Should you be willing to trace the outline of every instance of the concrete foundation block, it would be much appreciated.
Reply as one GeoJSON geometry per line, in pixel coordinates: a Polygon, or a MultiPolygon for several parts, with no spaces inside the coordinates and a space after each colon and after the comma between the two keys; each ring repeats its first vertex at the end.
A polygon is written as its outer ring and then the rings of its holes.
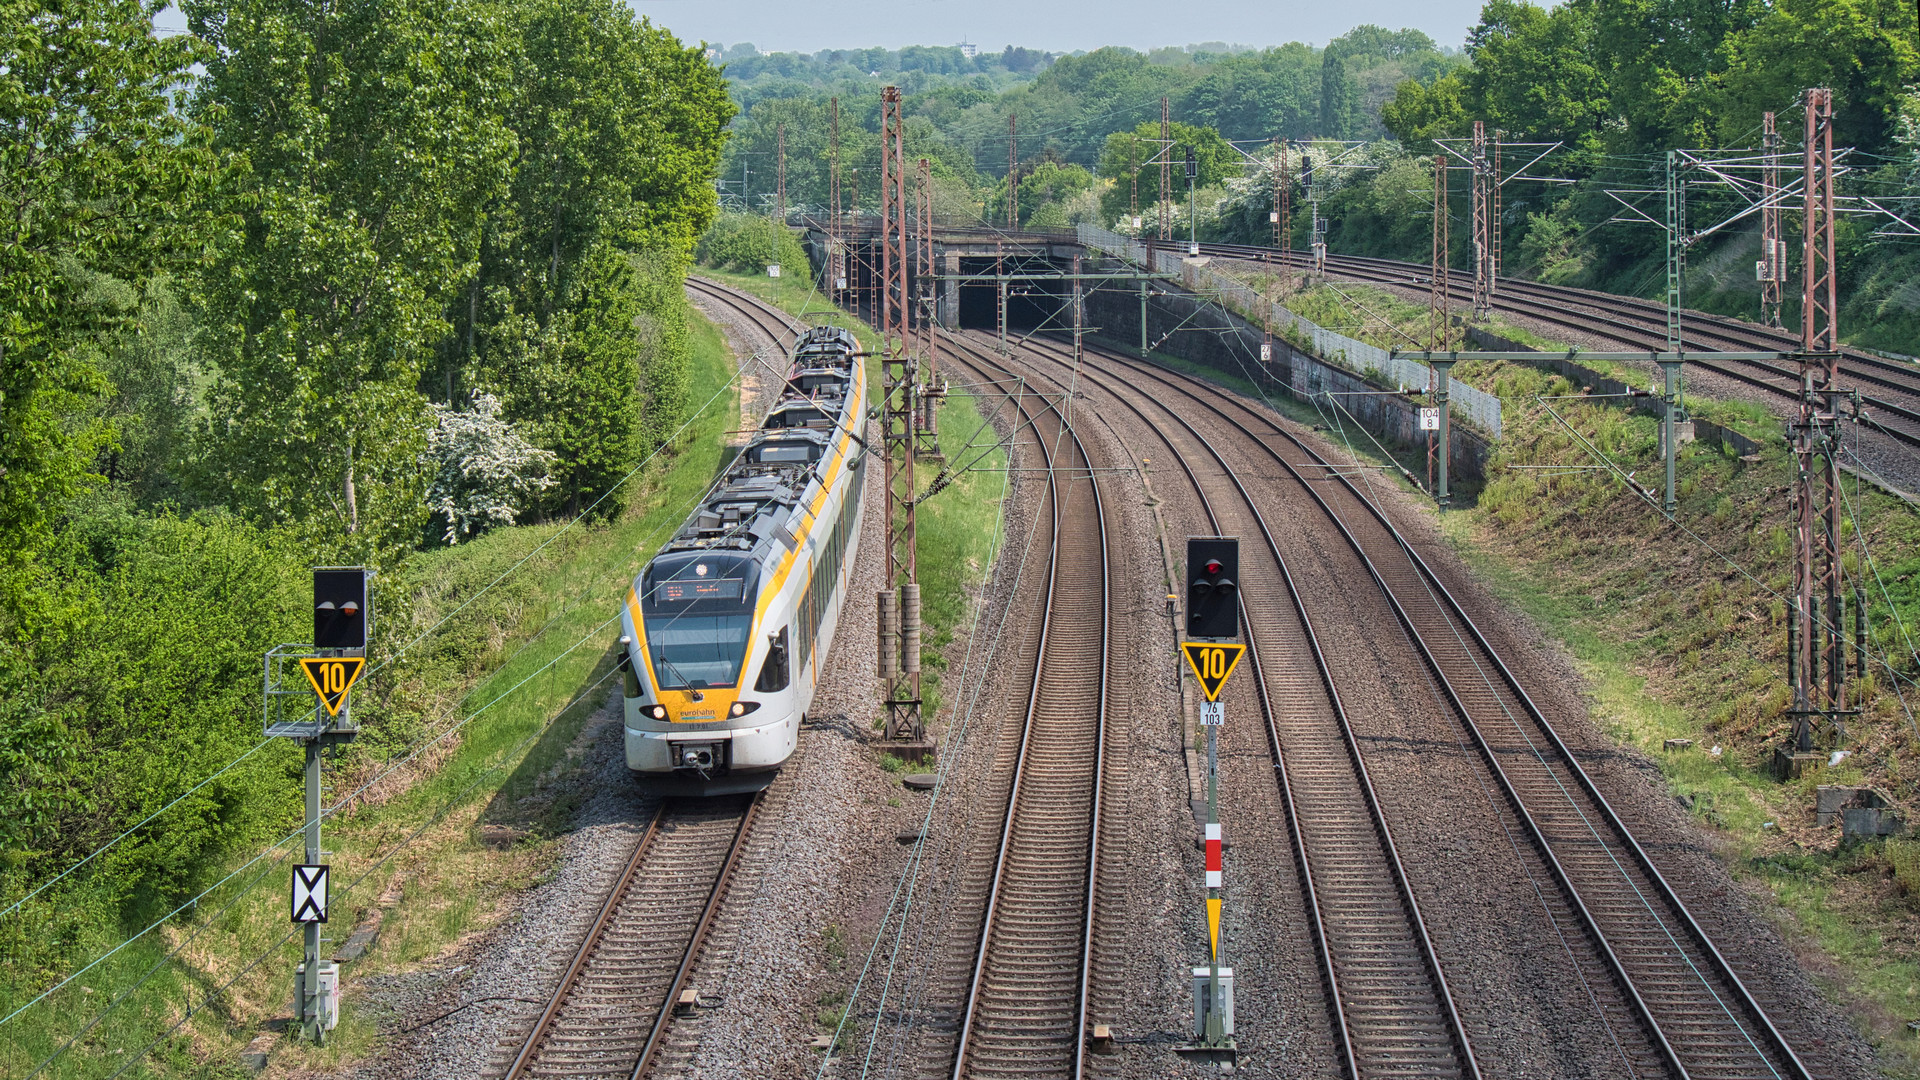
{"type": "Polygon", "coordinates": [[[1784,749],[1776,749],[1772,766],[1776,778],[1783,780],[1798,779],[1811,773],[1826,765],[1828,758],[1826,754],[1818,752],[1797,753],[1784,749]]]}
{"type": "Polygon", "coordinates": [[[1873,788],[1836,785],[1819,785],[1816,796],[1816,823],[1824,828],[1839,823],[1843,839],[1864,839],[1904,834],[1906,825],[1886,793],[1873,788]]]}

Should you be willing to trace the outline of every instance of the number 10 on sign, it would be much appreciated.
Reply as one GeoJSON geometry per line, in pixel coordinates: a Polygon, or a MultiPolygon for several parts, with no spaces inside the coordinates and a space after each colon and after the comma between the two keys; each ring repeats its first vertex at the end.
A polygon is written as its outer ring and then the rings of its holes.
{"type": "Polygon", "coordinates": [[[1209,702],[1217,702],[1222,688],[1244,654],[1246,646],[1236,643],[1182,642],[1181,649],[1195,677],[1199,680],[1204,697],[1209,702]]]}

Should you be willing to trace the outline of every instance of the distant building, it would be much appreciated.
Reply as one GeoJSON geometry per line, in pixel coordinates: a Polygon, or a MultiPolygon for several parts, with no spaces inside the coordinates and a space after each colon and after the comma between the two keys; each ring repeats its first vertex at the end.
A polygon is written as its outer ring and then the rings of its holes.
{"type": "Polygon", "coordinates": [[[958,46],[964,57],[971,59],[975,58],[978,53],[978,47],[974,44],[963,40],[958,46]]]}

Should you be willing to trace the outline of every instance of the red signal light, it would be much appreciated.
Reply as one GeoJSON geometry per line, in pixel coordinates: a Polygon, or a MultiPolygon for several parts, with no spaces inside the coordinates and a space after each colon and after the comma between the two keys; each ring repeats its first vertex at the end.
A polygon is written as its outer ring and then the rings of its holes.
{"type": "Polygon", "coordinates": [[[1217,575],[1221,573],[1224,568],[1222,563],[1217,560],[1210,560],[1206,563],[1204,568],[1206,573],[1210,575],[1217,575]]]}

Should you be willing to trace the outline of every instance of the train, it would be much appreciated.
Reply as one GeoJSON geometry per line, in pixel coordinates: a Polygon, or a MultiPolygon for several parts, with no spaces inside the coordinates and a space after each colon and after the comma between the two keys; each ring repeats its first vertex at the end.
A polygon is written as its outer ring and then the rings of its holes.
{"type": "Polygon", "coordinates": [[[842,327],[814,326],[799,334],[788,357],[785,383],[761,423],[684,523],[634,579],[621,617],[626,765],[640,777],[688,783],[707,793],[747,789],[765,782],[792,755],[838,622],[860,538],[867,447],[860,433],[868,410],[866,371],[856,338],[842,327]]]}

